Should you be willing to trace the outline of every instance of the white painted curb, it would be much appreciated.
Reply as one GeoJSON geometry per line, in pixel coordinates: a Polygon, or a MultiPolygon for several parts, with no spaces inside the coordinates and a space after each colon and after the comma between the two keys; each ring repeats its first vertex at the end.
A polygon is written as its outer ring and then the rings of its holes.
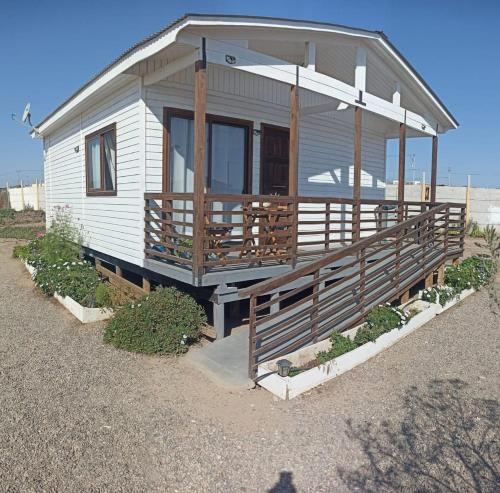
{"type": "Polygon", "coordinates": [[[28,262],[22,261],[23,264],[27,270],[30,274],[32,279],[34,278],[36,271],[36,269],[32,266],[27,263],[28,262]]]}
{"type": "MultiPolygon", "coordinates": [[[[462,291],[458,296],[451,300],[442,307],[439,303],[437,304],[438,308],[437,314],[443,313],[445,311],[454,306],[467,297],[474,293],[476,291],[473,288],[462,291]]],[[[437,301],[439,302],[439,295],[437,301]]]]}
{"type": "Polygon", "coordinates": [[[54,298],[60,303],[82,323],[91,323],[106,320],[113,316],[113,310],[109,309],[84,307],[70,297],[69,296],[63,297],[56,293],[54,293],[54,298]]]}
{"type": "MultiPolygon", "coordinates": [[[[110,319],[114,313],[112,309],[96,308],[89,308],[81,305],[70,297],[63,297],[56,293],[54,293],[54,298],[60,303],[82,323],[91,323],[110,319]]],[[[23,261],[24,266],[28,271],[33,279],[36,272],[35,268],[23,261]]]]}
{"type": "MultiPolygon", "coordinates": [[[[457,300],[451,301],[443,307],[438,304],[429,303],[421,300],[410,301],[406,306],[413,304],[419,304],[425,308],[410,319],[408,323],[402,327],[381,335],[376,341],[365,344],[326,363],[300,373],[292,377],[280,377],[276,372],[276,360],[285,358],[291,361],[293,366],[299,366],[313,359],[317,352],[328,349],[330,344],[328,339],[263,364],[259,365],[257,372],[259,385],[282,399],[287,400],[295,397],[346,372],[363,363],[394,344],[431,320],[437,315],[450,308],[474,292],[473,288],[462,292],[457,300]]],[[[350,337],[354,337],[357,328],[346,332],[350,337]]]]}

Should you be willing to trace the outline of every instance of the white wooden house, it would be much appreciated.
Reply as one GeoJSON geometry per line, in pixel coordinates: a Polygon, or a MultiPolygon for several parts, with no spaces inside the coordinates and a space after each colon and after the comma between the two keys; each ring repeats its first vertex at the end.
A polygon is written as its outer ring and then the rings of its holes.
{"type": "MultiPolygon", "coordinates": [[[[260,17],[188,14],[127,50],[37,125],[36,136],[43,138],[47,212],[49,220],[56,206],[69,206],[75,222],[83,227],[88,254],[154,282],[177,282],[214,304],[214,322],[221,337],[224,332],[224,305],[252,296],[252,283],[270,278],[275,283],[269,291],[256,290],[277,299],[283,291],[308,282],[318,259],[327,261],[320,269],[329,268],[340,259],[327,260],[341,250],[344,263],[353,255],[351,248],[368,236],[418,216],[435,207],[438,135],[458,127],[458,123],[434,92],[383,33],[325,23],[260,17]],[[402,187],[397,201],[384,201],[387,139],[400,139],[400,183],[404,183],[404,149],[406,138],[426,138],[433,149],[431,203],[405,203],[402,187]],[[312,265],[310,272],[299,270],[312,265]]],[[[410,286],[398,284],[384,291],[382,298],[391,299],[410,286]]],[[[441,224],[460,221],[460,207],[454,220],[450,203],[441,224]]],[[[437,267],[429,264],[413,280],[414,284],[437,267]]],[[[459,243],[453,252],[446,250],[446,256],[459,254],[459,243]]],[[[401,269],[401,252],[396,263],[392,268],[401,269]]],[[[361,264],[357,282],[361,283],[364,271],[361,264]]]]}

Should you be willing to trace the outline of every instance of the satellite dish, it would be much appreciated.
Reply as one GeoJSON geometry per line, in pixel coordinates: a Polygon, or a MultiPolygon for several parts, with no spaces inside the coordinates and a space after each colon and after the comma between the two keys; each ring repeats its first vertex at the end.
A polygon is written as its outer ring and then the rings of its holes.
{"type": "Polygon", "coordinates": [[[30,103],[28,102],[25,107],[23,113],[22,118],[22,122],[24,123],[27,121],[31,127],[31,123],[30,116],[31,118],[30,111],[30,103]]]}

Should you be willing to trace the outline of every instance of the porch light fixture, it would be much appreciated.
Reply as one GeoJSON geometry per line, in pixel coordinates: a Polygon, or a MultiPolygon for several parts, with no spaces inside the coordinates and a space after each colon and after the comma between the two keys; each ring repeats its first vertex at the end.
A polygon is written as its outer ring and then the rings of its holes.
{"type": "Polygon", "coordinates": [[[225,58],[226,62],[231,65],[234,65],[236,62],[236,57],[231,55],[227,55],[226,53],[225,58]]]}
{"type": "Polygon", "coordinates": [[[253,135],[256,136],[260,136],[261,134],[261,130],[259,129],[253,129],[253,135]]]}
{"type": "Polygon", "coordinates": [[[282,377],[286,377],[289,375],[292,364],[289,360],[285,359],[282,359],[276,362],[278,369],[278,375],[282,377]]]}

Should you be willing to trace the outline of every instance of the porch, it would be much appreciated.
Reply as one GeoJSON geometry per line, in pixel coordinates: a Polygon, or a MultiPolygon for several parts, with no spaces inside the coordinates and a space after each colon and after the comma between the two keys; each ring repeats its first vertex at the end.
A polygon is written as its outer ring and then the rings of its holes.
{"type": "MultiPolygon", "coordinates": [[[[297,64],[251,48],[250,44],[189,35],[177,37],[185,55],[144,76],[144,84],[152,86],[150,99],[145,98],[158,122],[162,121],[161,148],[155,148],[155,165],[146,176],[154,185],[145,189],[144,267],[195,287],[210,286],[217,340],[210,350],[219,366],[218,348],[223,347],[227,356],[241,362],[243,353],[230,345],[247,341],[248,371],[252,379],[259,363],[329,336],[331,330],[345,330],[362,320],[373,306],[404,296],[421,281],[432,282],[432,276],[447,260],[460,257],[465,229],[465,207],[461,204],[436,204],[438,134],[453,128],[438,102],[429,113],[427,103],[412,98],[401,100],[401,88],[398,82],[392,94],[379,97],[367,91],[366,51],[360,45],[354,50],[353,85],[316,70],[314,63],[297,64]],[[407,202],[404,197],[406,140],[412,137],[432,140],[430,194],[426,202],[407,202]],[[385,200],[383,190],[386,177],[386,140],[398,139],[398,200],[385,200]],[[225,305],[244,301],[248,337],[232,335],[225,341],[225,305]]],[[[316,54],[308,40],[305,45],[310,63],[316,54]]],[[[329,54],[332,47],[322,47],[329,54]]]]}
{"type": "MultiPolygon", "coordinates": [[[[432,208],[430,203],[366,199],[358,201],[344,198],[258,195],[204,194],[202,205],[197,205],[193,193],[146,193],[145,198],[145,249],[146,265],[152,270],[197,286],[206,286],[242,282],[268,278],[287,273],[365,238],[421,215],[432,208]],[[202,227],[195,233],[194,218],[196,208],[203,211],[202,227]]],[[[464,205],[450,203],[447,226],[453,235],[459,235],[463,229],[464,205]]]]}

